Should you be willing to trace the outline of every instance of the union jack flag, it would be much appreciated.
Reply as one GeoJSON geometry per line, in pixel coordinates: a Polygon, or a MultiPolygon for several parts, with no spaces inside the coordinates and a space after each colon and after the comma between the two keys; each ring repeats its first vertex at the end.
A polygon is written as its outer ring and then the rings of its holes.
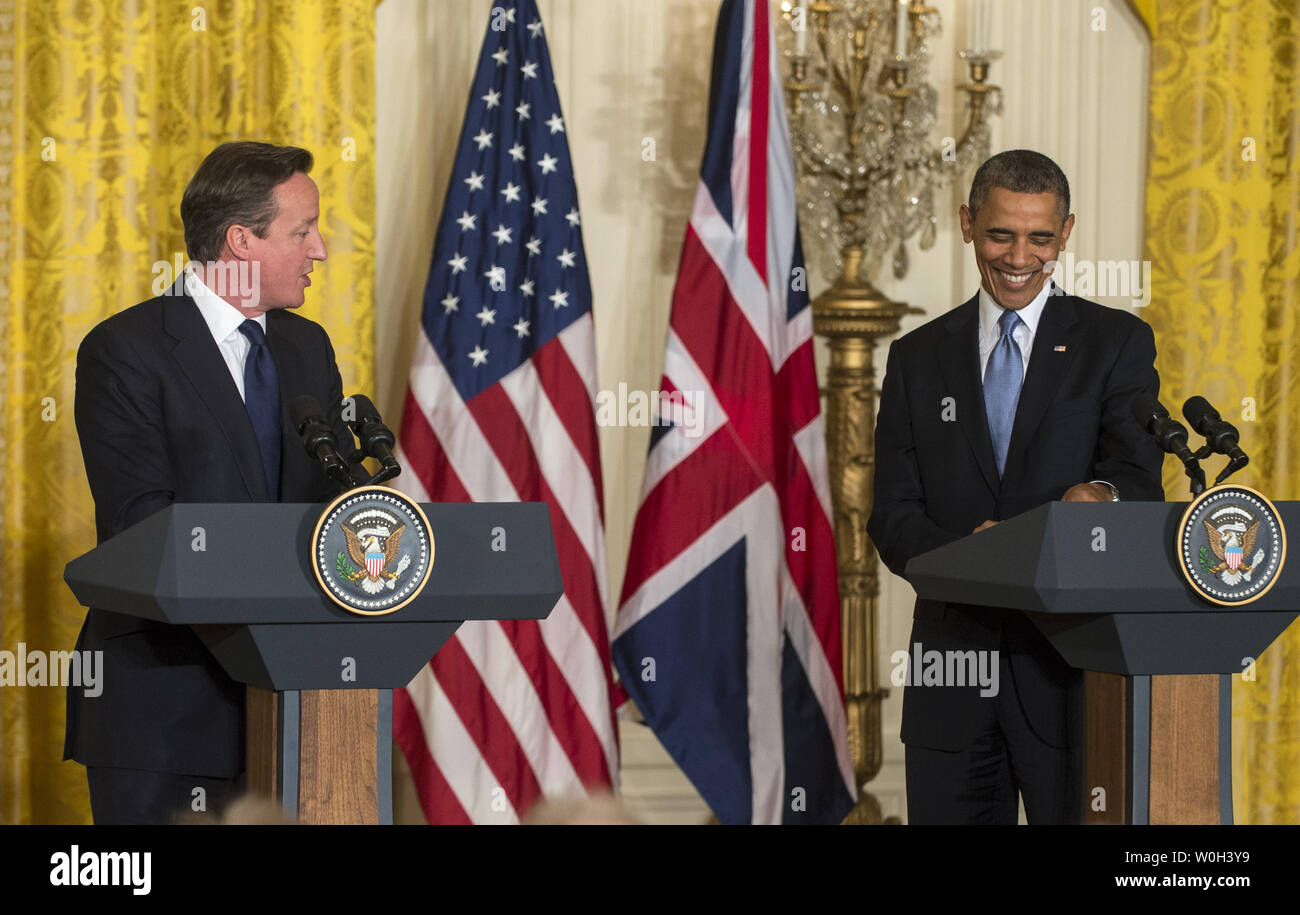
{"type": "Polygon", "coordinates": [[[544,501],[549,504],[565,591],[547,621],[466,622],[406,689],[394,691],[394,734],[411,768],[425,815],[433,823],[514,823],[542,796],[571,795],[615,784],[618,769],[605,612],[607,593],[601,474],[594,411],[596,370],[591,296],[570,153],[542,25],[534,0],[497,0],[482,47],[435,246],[401,427],[402,489],[420,501],[544,501]]]}
{"type": "Polygon", "coordinates": [[[797,222],[792,158],[781,94],[778,64],[767,0],[724,0],[715,37],[708,138],[672,303],[663,390],[696,393],[695,429],[679,423],[652,439],[614,636],[613,656],[625,690],[722,823],[840,822],[857,796],[848,749],[841,672],[840,607],[820,406],[814,368],[812,330],[797,222]]]}

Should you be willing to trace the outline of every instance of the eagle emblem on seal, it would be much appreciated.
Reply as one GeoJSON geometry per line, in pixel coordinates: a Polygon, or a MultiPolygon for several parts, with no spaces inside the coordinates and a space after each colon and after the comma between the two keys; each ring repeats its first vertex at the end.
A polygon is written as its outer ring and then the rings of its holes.
{"type": "Polygon", "coordinates": [[[1210,549],[1218,560],[1217,564],[1202,562],[1205,571],[1209,574],[1218,576],[1226,585],[1237,585],[1241,580],[1250,581],[1253,570],[1264,558],[1266,552],[1262,549],[1256,550],[1248,565],[1242,560],[1254,550],[1260,521],[1247,518],[1252,522],[1248,525],[1237,519],[1216,528],[1208,519],[1203,519],[1210,549]]]}
{"type": "Polygon", "coordinates": [[[401,544],[406,525],[396,516],[384,510],[371,508],[357,512],[339,524],[345,536],[347,554],[353,563],[349,565],[341,552],[338,557],[339,571],[348,580],[365,592],[372,595],[395,587],[396,582],[411,562],[409,554],[401,554],[401,544]]]}

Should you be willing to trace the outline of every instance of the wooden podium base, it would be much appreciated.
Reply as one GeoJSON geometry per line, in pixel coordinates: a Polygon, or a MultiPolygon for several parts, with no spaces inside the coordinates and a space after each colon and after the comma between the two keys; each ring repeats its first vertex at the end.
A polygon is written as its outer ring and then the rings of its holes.
{"type": "Polygon", "coordinates": [[[1087,672],[1086,824],[1231,824],[1233,820],[1231,770],[1231,675],[1126,676],[1087,672]],[[1104,791],[1104,808],[1100,810],[1098,788],[1104,791]]]}
{"type": "Polygon", "coordinates": [[[273,691],[251,686],[247,687],[247,773],[249,793],[274,799],[282,804],[287,814],[305,824],[392,825],[391,750],[392,690],[329,690],[273,691]]]}

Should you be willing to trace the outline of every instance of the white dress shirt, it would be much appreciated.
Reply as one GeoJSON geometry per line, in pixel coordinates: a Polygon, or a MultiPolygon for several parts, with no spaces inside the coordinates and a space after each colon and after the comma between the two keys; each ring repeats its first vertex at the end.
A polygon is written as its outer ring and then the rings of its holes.
{"type": "MultiPolygon", "coordinates": [[[[980,379],[984,377],[989,357],[1001,335],[999,320],[1005,311],[981,285],[979,293],[979,337],[980,379]]],[[[1020,350],[1023,373],[1027,371],[1037,327],[1052,289],[1052,282],[1048,280],[1035,298],[1027,305],[1018,311],[1021,321],[1016,327],[1012,335],[1020,350]]]]}
{"type": "MultiPolygon", "coordinates": [[[[1019,311],[1021,322],[1011,334],[1021,353],[1023,373],[1026,373],[1036,331],[1048,298],[1052,293],[1053,285],[1050,279],[1031,302],[1019,311]]],[[[998,304],[981,285],[979,293],[979,347],[981,380],[984,375],[990,355],[1001,335],[1001,330],[998,323],[1005,310],[998,304]]],[[[1120,501],[1118,489],[1107,480],[1092,480],[1088,482],[1104,485],[1110,490],[1113,501],[1120,501]]]]}
{"type": "MultiPolygon", "coordinates": [[[[239,329],[246,318],[239,310],[220,297],[198,278],[189,265],[184,270],[185,291],[196,303],[213,337],[237,387],[241,399],[245,399],[244,384],[244,369],[246,359],[252,344],[239,329]]],[[[265,333],[266,325],[265,313],[254,317],[265,333]]]]}

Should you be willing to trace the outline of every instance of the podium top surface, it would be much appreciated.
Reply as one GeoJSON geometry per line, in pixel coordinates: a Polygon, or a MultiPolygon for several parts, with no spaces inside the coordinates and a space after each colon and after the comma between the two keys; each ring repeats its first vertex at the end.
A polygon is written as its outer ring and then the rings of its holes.
{"type": "MultiPolygon", "coordinates": [[[[325,504],[249,503],[174,503],[67,564],[64,578],[82,605],[175,624],[359,623],[367,618],[346,611],[327,597],[316,582],[309,554],[311,536],[325,504]]],[[[375,619],[390,623],[488,619],[545,619],[564,591],[546,503],[422,503],[435,545],[434,561],[422,593],[402,609],[375,619]]]]}
{"type": "MultiPolygon", "coordinates": [[[[1229,608],[1201,598],[1190,588],[1177,564],[1174,551],[1177,528],[1189,502],[1072,503],[1052,502],[912,559],[905,571],[920,598],[1050,613],[1106,613],[1295,611],[1300,605],[1300,564],[1284,565],[1272,589],[1253,602],[1229,608]]],[[[1300,530],[1300,502],[1276,502],[1284,527],[1300,530]]]]}

